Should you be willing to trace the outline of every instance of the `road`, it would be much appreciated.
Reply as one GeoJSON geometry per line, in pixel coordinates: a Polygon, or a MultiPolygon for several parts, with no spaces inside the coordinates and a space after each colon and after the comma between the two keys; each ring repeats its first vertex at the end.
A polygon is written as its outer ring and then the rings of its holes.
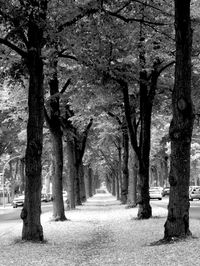
{"type": "MultiPolygon", "coordinates": [[[[0,211],[0,237],[4,236],[5,235],[9,232],[14,230],[16,225],[17,226],[18,226],[20,222],[22,225],[22,220],[20,219],[21,207],[19,207],[15,209],[11,207],[7,207],[5,210],[1,208],[0,211]]],[[[199,219],[200,221],[200,201],[195,201],[190,202],[190,218],[195,219],[199,219]]],[[[164,197],[161,201],[159,200],[151,200],[151,205],[153,209],[156,206],[162,207],[166,209],[167,207],[169,198],[168,197],[164,197]]],[[[42,203],[42,213],[49,212],[51,212],[52,208],[52,203],[42,203]]]]}
{"type": "MultiPolygon", "coordinates": [[[[192,219],[199,219],[200,221],[200,201],[198,200],[193,200],[195,201],[190,201],[190,209],[189,211],[191,220],[192,219]]],[[[151,202],[150,202],[153,209],[153,206],[157,206],[165,208],[167,208],[169,198],[168,197],[164,197],[161,201],[159,200],[151,200],[151,202]]]]}
{"type": "MultiPolygon", "coordinates": [[[[10,207],[6,207],[5,209],[1,208],[0,211],[0,237],[1,237],[14,230],[15,230],[15,226],[18,226],[20,222],[22,225],[22,221],[20,217],[22,207],[14,208],[13,209],[11,205],[10,207]]],[[[48,212],[52,210],[52,203],[42,203],[42,213],[48,212]]]]}

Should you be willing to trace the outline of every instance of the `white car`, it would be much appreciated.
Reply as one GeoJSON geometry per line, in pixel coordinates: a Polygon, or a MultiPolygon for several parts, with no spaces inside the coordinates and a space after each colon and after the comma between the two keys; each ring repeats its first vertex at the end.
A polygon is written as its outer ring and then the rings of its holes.
{"type": "Polygon", "coordinates": [[[63,191],[63,199],[64,203],[67,203],[68,199],[68,195],[67,191],[63,191]]]}
{"type": "Polygon", "coordinates": [[[24,195],[20,195],[22,196],[15,197],[13,200],[12,204],[13,208],[17,208],[19,206],[23,206],[24,204],[25,196],[24,195]]]}
{"type": "Polygon", "coordinates": [[[150,199],[155,199],[162,200],[163,188],[161,187],[150,187],[149,190],[150,199]]]}

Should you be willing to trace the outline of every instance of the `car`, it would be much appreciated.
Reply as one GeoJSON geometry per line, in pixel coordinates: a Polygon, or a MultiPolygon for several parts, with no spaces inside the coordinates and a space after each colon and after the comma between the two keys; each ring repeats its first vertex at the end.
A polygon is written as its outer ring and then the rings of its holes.
{"type": "Polygon", "coordinates": [[[47,202],[52,201],[52,194],[48,193],[44,194],[41,194],[41,202],[47,202]]]}
{"type": "Polygon", "coordinates": [[[200,200],[200,186],[190,186],[189,189],[189,200],[192,201],[194,200],[192,199],[196,199],[200,200]]]}
{"type": "Polygon", "coordinates": [[[24,195],[20,195],[20,196],[15,197],[13,200],[12,204],[13,208],[17,208],[17,207],[25,205],[24,204],[25,196],[24,195]]]}
{"type": "Polygon", "coordinates": [[[164,198],[167,194],[167,197],[170,193],[170,187],[164,187],[163,189],[163,193],[162,194],[164,198]]]}
{"type": "Polygon", "coordinates": [[[63,195],[62,193],[63,197],[63,202],[66,203],[68,202],[68,195],[67,191],[63,191],[63,195]]]}
{"type": "Polygon", "coordinates": [[[150,187],[149,191],[150,199],[155,199],[162,200],[162,196],[163,188],[161,187],[150,187]]]}

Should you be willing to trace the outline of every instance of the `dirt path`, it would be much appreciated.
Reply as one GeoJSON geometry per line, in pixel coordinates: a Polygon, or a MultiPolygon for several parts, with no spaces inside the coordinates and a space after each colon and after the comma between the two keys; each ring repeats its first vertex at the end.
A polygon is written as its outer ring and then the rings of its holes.
{"type": "MultiPolygon", "coordinates": [[[[157,207],[153,210],[153,218],[148,220],[141,221],[135,220],[137,213],[137,208],[133,209],[125,209],[125,206],[120,204],[116,199],[109,194],[97,194],[83,205],[72,211],[67,211],[66,214],[68,221],[64,222],[50,222],[50,213],[46,213],[42,215],[42,223],[45,237],[48,242],[39,244],[21,241],[21,226],[16,227],[13,231],[8,234],[6,238],[1,239],[0,244],[1,253],[0,266],[64,266],[144,266],[148,265],[153,266],[168,265],[172,266],[181,265],[191,265],[190,257],[198,266],[200,263],[200,258],[198,257],[200,245],[198,238],[191,241],[178,244],[170,245],[152,246],[151,243],[162,238],[164,230],[164,223],[166,219],[166,212],[163,208],[157,207]]],[[[195,220],[192,230],[199,238],[199,225],[195,220]]]]}

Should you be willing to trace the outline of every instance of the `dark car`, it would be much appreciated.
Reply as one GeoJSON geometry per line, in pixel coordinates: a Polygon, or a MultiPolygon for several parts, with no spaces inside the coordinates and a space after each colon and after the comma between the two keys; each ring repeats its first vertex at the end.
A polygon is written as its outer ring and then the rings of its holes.
{"type": "Polygon", "coordinates": [[[163,190],[163,197],[168,196],[170,193],[170,187],[164,187],[163,190]]]}
{"type": "Polygon", "coordinates": [[[161,187],[150,187],[149,191],[150,199],[155,199],[162,200],[162,192],[163,188],[161,187]]]}

